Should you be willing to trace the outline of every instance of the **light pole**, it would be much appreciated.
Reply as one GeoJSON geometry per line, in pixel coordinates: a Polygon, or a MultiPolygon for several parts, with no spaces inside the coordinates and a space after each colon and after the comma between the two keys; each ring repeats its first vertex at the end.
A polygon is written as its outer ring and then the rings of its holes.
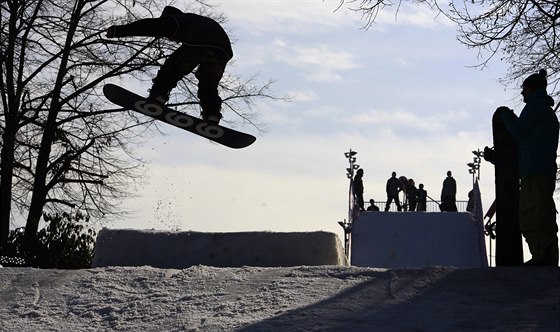
{"type": "Polygon", "coordinates": [[[354,202],[353,183],[354,176],[354,172],[359,169],[360,166],[356,164],[356,156],[357,152],[350,149],[350,151],[343,153],[348,160],[350,166],[345,170],[347,171],[346,175],[349,180],[349,212],[348,219],[349,223],[352,223],[353,219],[354,202]]]}
{"type": "Polygon", "coordinates": [[[349,166],[346,170],[346,174],[349,181],[349,187],[348,210],[348,218],[343,221],[338,221],[339,224],[344,230],[345,255],[349,260],[349,252],[350,248],[349,245],[353,219],[354,207],[353,179],[355,170],[359,169],[360,166],[356,164],[356,157],[357,151],[350,150],[343,155],[348,159],[349,166]]]}
{"type": "Polygon", "coordinates": [[[466,163],[469,168],[469,174],[473,174],[473,184],[475,183],[475,179],[480,181],[480,168],[481,160],[484,156],[484,152],[477,149],[476,151],[472,151],[472,152],[475,156],[472,163],[466,163]]]}

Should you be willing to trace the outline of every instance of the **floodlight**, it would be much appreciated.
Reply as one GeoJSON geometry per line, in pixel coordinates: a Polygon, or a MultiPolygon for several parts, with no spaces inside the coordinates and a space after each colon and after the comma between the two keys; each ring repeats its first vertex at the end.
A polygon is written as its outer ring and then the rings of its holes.
{"type": "Polygon", "coordinates": [[[476,150],[477,151],[472,151],[472,152],[475,156],[479,157],[479,158],[484,156],[484,151],[476,150]]]}
{"type": "Polygon", "coordinates": [[[346,158],[349,158],[357,154],[357,152],[355,151],[350,150],[349,152],[345,152],[344,154],[346,158]]]}

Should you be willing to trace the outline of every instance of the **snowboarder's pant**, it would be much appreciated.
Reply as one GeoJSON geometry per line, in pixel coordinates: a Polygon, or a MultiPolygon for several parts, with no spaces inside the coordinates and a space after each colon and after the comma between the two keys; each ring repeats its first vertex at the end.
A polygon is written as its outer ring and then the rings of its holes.
{"type": "Polygon", "coordinates": [[[209,47],[199,47],[183,45],[170,55],[158,72],[157,76],[153,80],[153,86],[150,92],[150,96],[154,97],[159,95],[168,96],[170,92],[184,76],[190,73],[198,66],[195,76],[198,80],[198,95],[203,113],[205,115],[220,113],[222,100],[218,94],[218,86],[224,72],[228,60],[227,56],[223,51],[209,47]]]}
{"type": "Polygon", "coordinates": [[[521,177],[521,184],[519,208],[519,219],[521,231],[529,247],[532,257],[532,261],[540,265],[558,265],[558,236],[557,238],[558,227],[556,221],[556,210],[553,195],[555,187],[555,176],[548,176],[533,175],[521,177]]]}
{"type": "Polygon", "coordinates": [[[386,201],[385,211],[389,211],[390,205],[393,200],[394,200],[397,207],[397,210],[400,211],[402,210],[399,199],[398,194],[396,195],[388,195],[387,202],[386,201]]]}

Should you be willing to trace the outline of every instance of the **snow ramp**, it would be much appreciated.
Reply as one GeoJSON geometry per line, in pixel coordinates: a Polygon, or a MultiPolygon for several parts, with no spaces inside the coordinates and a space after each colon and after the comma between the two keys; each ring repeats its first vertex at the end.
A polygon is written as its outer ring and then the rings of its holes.
{"type": "Polygon", "coordinates": [[[172,232],[149,230],[111,229],[103,229],[98,233],[93,263],[93,267],[120,266],[150,266],[160,268],[186,268],[196,265],[202,265],[220,267],[240,267],[244,266],[281,267],[306,265],[310,266],[325,265],[347,265],[341,242],[336,234],[327,232],[304,232],[288,233],[266,232],[211,233],[193,232],[172,232]]]}
{"type": "Polygon", "coordinates": [[[436,266],[473,267],[488,267],[486,253],[482,223],[475,221],[470,213],[452,212],[429,213],[423,212],[364,212],[353,222],[351,237],[351,264],[355,266],[389,268],[396,268],[436,266]]]}

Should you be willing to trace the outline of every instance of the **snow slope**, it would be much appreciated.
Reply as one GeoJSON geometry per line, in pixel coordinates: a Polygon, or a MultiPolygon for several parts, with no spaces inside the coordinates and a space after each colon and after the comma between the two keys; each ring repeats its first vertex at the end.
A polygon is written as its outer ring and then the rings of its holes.
{"type": "Polygon", "coordinates": [[[161,269],[149,267],[110,267],[81,270],[40,270],[28,268],[0,268],[0,331],[303,331],[560,331],[559,297],[560,293],[560,270],[556,268],[475,268],[430,267],[419,269],[380,269],[340,266],[310,266],[266,268],[260,267],[224,268],[194,266],[187,269],[161,269]]]}
{"type": "Polygon", "coordinates": [[[482,223],[475,221],[470,213],[447,213],[406,212],[402,213],[388,212],[363,212],[354,222],[352,228],[351,249],[351,264],[357,266],[382,267],[387,268],[410,267],[423,267],[436,265],[462,267],[487,267],[486,253],[482,223]]]}

